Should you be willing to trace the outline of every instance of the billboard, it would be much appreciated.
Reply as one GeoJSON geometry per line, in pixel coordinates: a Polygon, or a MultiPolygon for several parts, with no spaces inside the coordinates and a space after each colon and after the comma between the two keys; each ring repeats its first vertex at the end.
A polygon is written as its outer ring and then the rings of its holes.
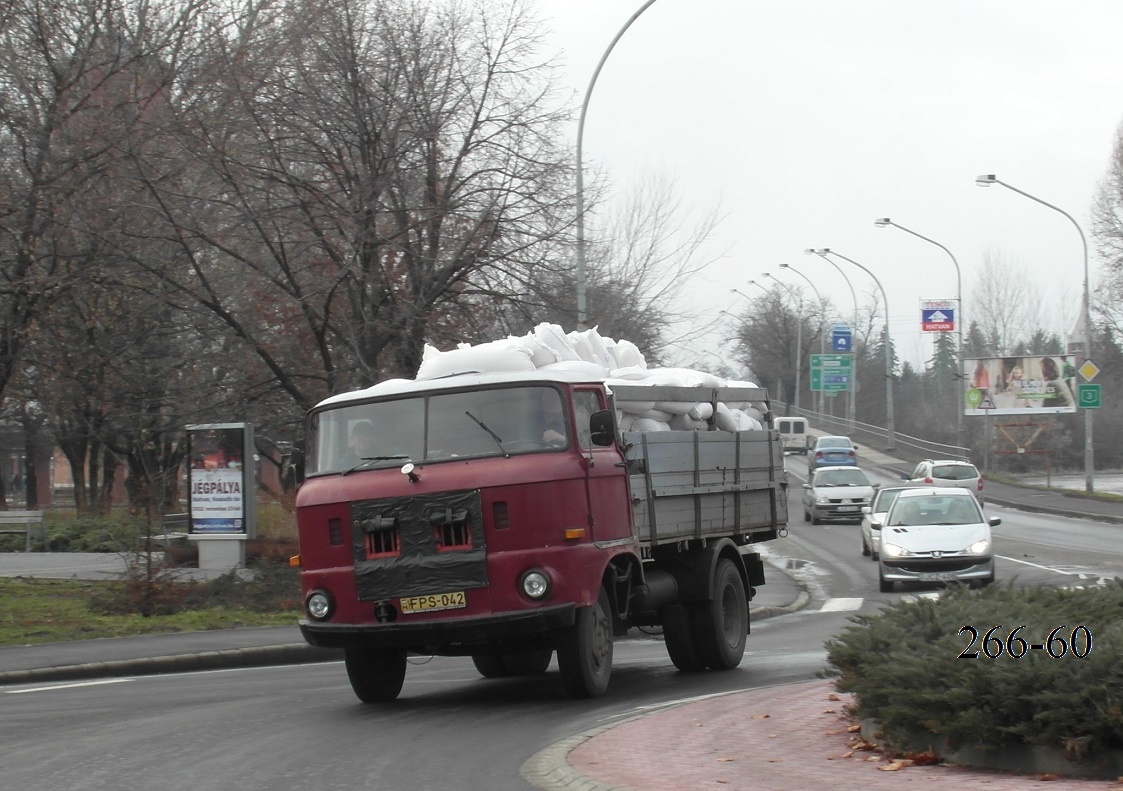
{"type": "Polygon", "coordinates": [[[229,535],[247,535],[252,538],[254,530],[256,470],[253,446],[252,424],[210,424],[187,426],[188,451],[189,529],[190,534],[229,535]]]}
{"type": "Polygon", "coordinates": [[[1076,374],[1074,357],[1070,355],[1032,355],[1028,356],[964,359],[963,374],[968,384],[965,392],[964,415],[1022,415],[1072,413],[1076,411],[1076,374]]]}

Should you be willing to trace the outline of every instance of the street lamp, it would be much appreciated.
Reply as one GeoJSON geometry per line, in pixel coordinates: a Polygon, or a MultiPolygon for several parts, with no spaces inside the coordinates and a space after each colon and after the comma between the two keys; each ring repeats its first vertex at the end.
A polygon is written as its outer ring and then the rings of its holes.
{"type": "MultiPolygon", "coordinates": [[[[802,363],[802,337],[803,301],[800,297],[797,301],[798,305],[797,322],[797,341],[795,357],[795,363],[796,373],[794,407],[798,415],[800,408],[801,375],[802,363]]],[[[789,285],[780,281],[766,271],[762,276],[773,280],[787,291],[790,296],[796,299],[796,294],[789,285]]]]}
{"type": "MultiPolygon", "coordinates": [[[[820,306],[821,316],[819,333],[820,341],[820,356],[825,355],[825,333],[824,329],[826,312],[826,304],[817,288],[812,280],[804,274],[787,263],[780,263],[780,268],[788,269],[801,277],[806,281],[818,298],[820,306]]],[[[820,414],[824,412],[823,404],[824,398],[822,389],[818,390],[818,405],[817,409],[820,414]]]]}
{"type": "Polygon", "coordinates": [[[886,312],[884,332],[884,346],[885,368],[887,411],[886,417],[887,443],[887,450],[893,450],[895,445],[895,434],[893,400],[892,373],[892,358],[889,329],[889,307],[885,290],[877,277],[866,267],[854,260],[827,248],[823,248],[818,254],[825,255],[834,255],[858,267],[871,276],[874,280],[881,292],[886,312]]]}
{"type": "Polygon", "coordinates": [[[959,369],[956,373],[956,445],[964,449],[963,416],[965,397],[963,363],[963,336],[964,318],[963,311],[961,270],[957,260],[948,248],[936,241],[894,222],[889,218],[882,218],[874,221],[877,227],[895,227],[942,249],[951,259],[955,267],[957,278],[957,302],[959,313],[958,322],[958,365],[959,369]]]}
{"type": "MultiPolygon", "coordinates": [[[[978,186],[987,187],[993,184],[998,184],[1051,209],[1061,214],[1071,222],[1080,236],[1083,249],[1083,303],[1082,318],[1084,325],[1084,359],[1090,362],[1092,353],[1092,327],[1090,313],[1090,285],[1088,249],[1084,233],[1079,224],[1071,215],[1054,205],[1000,180],[992,174],[978,176],[975,181],[978,186]]],[[[1086,482],[1086,491],[1090,493],[1094,491],[1093,417],[1093,410],[1085,408],[1084,413],[1085,432],[1084,459],[1086,482]]]]}
{"type": "Polygon", "coordinates": [[[602,68],[617,42],[631,25],[656,0],[647,0],[641,8],[633,14],[612,40],[599,61],[585,93],[580,113],[577,133],[576,156],[576,284],[577,310],[577,329],[584,330],[586,321],[586,268],[584,230],[583,164],[582,159],[584,124],[593,89],[602,68]]]}
{"type": "MultiPolygon", "coordinates": [[[[818,255],[833,266],[843,277],[852,295],[853,303],[853,319],[852,332],[857,333],[858,317],[858,301],[852,284],[845,272],[837,263],[826,257],[827,249],[818,250],[809,248],[804,250],[804,254],[813,254],[818,255]]],[[[848,416],[849,430],[853,431],[856,420],[856,399],[858,382],[857,371],[857,360],[855,354],[851,368],[848,396],[848,416]]]]}

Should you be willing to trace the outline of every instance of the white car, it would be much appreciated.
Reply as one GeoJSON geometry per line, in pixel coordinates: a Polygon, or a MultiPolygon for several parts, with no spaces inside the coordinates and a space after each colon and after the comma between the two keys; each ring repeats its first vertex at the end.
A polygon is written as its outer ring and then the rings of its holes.
{"type": "Polygon", "coordinates": [[[915,486],[926,485],[930,486],[963,488],[972,491],[981,503],[983,499],[984,481],[978,469],[969,462],[958,460],[928,460],[920,461],[910,475],[901,478],[915,486]]]}
{"type": "Polygon", "coordinates": [[[804,520],[816,525],[825,520],[859,522],[862,518],[862,508],[869,505],[876,486],[871,483],[863,471],[854,466],[832,466],[815,469],[810,472],[807,483],[803,484],[803,506],[804,520]]]}
{"type": "Polygon", "coordinates": [[[995,578],[994,556],[991,529],[1002,522],[998,517],[986,517],[972,491],[956,488],[917,488],[900,492],[882,519],[879,563],[879,586],[881,592],[891,592],[896,582],[940,583],[960,581],[979,587],[992,583],[995,578]]]}
{"type": "Polygon", "coordinates": [[[874,562],[879,559],[882,519],[899,493],[913,487],[901,486],[894,487],[881,487],[877,489],[869,506],[862,507],[861,534],[861,552],[863,556],[870,557],[874,562]]]}

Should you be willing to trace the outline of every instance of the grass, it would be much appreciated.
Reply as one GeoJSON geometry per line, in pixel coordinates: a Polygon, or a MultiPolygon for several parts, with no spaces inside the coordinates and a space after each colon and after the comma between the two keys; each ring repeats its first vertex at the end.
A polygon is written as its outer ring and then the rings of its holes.
{"type": "Polygon", "coordinates": [[[161,570],[150,579],[138,571],[111,582],[70,579],[16,578],[0,579],[0,646],[6,646],[167,633],[268,626],[295,625],[299,617],[299,586],[296,570],[276,561],[263,561],[253,566],[253,579],[244,579],[232,574],[207,582],[188,581],[174,568],[161,570]]]}

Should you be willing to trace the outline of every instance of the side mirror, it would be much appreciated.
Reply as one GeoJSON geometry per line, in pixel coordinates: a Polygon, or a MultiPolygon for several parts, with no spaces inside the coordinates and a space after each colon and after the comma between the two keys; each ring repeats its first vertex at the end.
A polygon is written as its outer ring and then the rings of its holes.
{"type": "Polygon", "coordinates": [[[999,517],[991,517],[987,520],[989,525],[993,527],[1001,524],[1003,520],[999,517]]]}
{"type": "Polygon", "coordinates": [[[872,488],[876,490],[877,489],[883,484],[876,482],[872,484],[872,488]]]}
{"type": "Polygon", "coordinates": [[[613,412],[609,410],[600,410],[592,414],[589,419],[590,431],[590,439],[594,445],[602,447],[611,446],[615,440],[615,424],[613,412]]]}
{"type": "Polygon", "coordinates": [[[812,487],[810,483],[805,483],[801,485],[804,490],[808,490],[812,489],[812,487]]]}
{"type": "Polygon", "coordinates": [[[283,467],[282,474],[282,486],[286,491],[294,489],[298,486],[303,483],[305,476],[305,468],[303,454],[302,450],[298,447],[293,447],[288,455],[283,467]]]}

